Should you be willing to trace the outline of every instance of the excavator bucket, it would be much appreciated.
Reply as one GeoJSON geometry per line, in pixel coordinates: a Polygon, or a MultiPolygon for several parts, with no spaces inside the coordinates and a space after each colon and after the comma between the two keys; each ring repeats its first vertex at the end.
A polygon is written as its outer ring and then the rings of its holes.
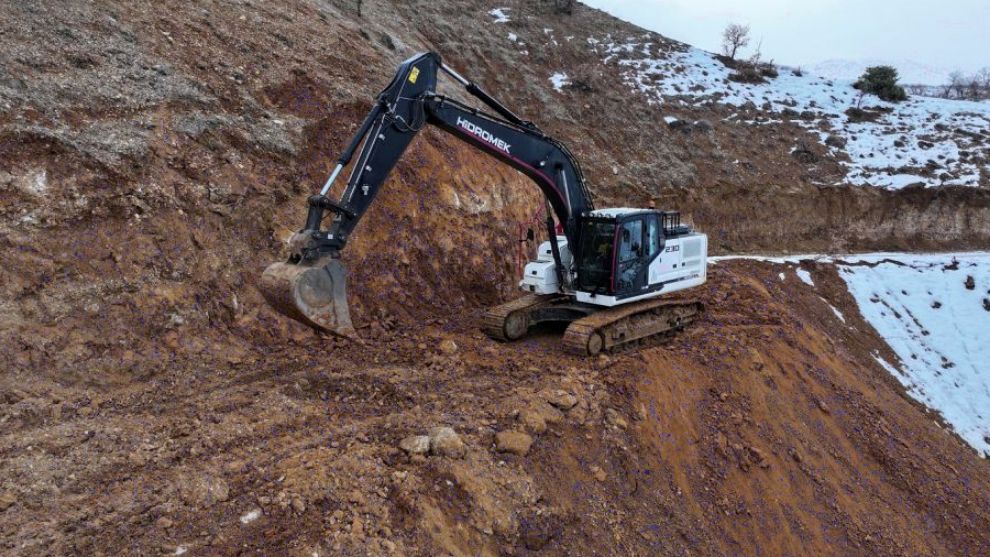
{"type": "Polygon", "coordinates": [[[346,294],[346,269],[338,259],[329,259],[312,266],[283,263],[272,264],[264,272],[261,279],[260,290],[267,301],[277,311],[286,316],[317,329],[345,337],[352,337],[356,334],[350,318],[346,294]]]}

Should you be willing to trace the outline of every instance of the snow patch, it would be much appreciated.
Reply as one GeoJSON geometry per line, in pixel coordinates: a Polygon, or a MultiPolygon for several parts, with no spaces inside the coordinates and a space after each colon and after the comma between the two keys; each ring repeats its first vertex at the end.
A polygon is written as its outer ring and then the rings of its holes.
{"type": "Polygon", "coordinates": [[[941,413],[943,417],[965,441],[985,455],[990,456],[990,309],[990,253],[962,253],[953,255],[879,254],[860,256],[837,263],[841,268],[840,274],[857,303],[864,318],[886,341],[900,359],[900,370],[878,356],[878,362],[901,382],[911,396],[941,413]],[[972,289],[967,287],[969,277],[973,278],[972,289]]]}
{"type": "Polygon", "coordinates": [[[508,32],[507,38],[512,42],[517,42],[518,38],[518,35],[514,33],[510,32],[509,34],[508,32]]]}
{"type": "Polygon", "coordinates": [[[560,92],[564,86],[568,85],[571,83],[567,73],[557,72],[550,76],[549,80],[552,82],[553,86],[556,91],[560,92]]]}
{"type": "Polygon", "coordinates": [[[801,281],[813,287],[815,286],[814,282],[809,272],[803,269],[798,268],[800,269],[796,269],[796,274],[801,281]]]}
{"type": "Polygon", "coordinates": [[[831,310],[840,321],[844,323],[846,322],[844,315],[836,308],[824,298],[820,297],[821,300],[828,305],[831,310]]]}
{"type": "Polygon", "coordinates": [[[499,8],[494,8],[487,13],[495,18],[494,23],[508,23],[510,20],[506,12],[512,10],[507,7],[503,7],[499,8]]]}

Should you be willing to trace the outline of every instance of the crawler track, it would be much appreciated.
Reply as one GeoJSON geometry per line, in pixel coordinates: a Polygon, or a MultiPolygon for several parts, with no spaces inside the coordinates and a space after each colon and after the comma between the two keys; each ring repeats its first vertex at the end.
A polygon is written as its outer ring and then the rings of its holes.
{"type": "Polygon", "coordinates": [[[550,321],[570,323],[563,337],[563,343],[566,350],[579,355],[594,355],[604,351],[611,351],[646,340],[668,336],[694,321],[703,310],[702,304],[694,300],[649,300],[613,308],[605,308],[575,302],[565,295],[531,295],[492,308],[485,314],[482,329],[490,337],[499,341],[510,341],[522,338],[533,325],[550,321]]]}
{"type": "Polygon", "coordinates": [[[535,310],[553,305],[567,299],[564,295],[540,295],[530,294],[509,302],[489,309],[484,316],[482,327],[483,332],[493,339],[504,342],[518,339],[525,335],[528,329],[532,325],[531,316],[535,310]]]}
{"type": "Polygon", "coordinates": [[[563,336],[563,343],[566,350],[579,355],[595,355],[603,351],[610,351],[640,340],[660,336],[683,328],[695,320],[704,310],[702,303],[695,300],[650,300],[642,302],[598,311],[586,317],[573,321],[563,336]]]}

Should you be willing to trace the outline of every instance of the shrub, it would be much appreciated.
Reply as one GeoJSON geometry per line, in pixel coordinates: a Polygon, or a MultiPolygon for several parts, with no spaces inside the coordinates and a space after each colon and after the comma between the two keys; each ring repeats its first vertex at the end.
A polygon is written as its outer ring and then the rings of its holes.
{"type": "Polygon", "coordinates": [[[907,95],[903,87],[897,84],[899,78],[897,70],[890,66],[874,66],[867,69],[857,82],[853,83],[855,88],[870,94],[874,94],[883,100],[894,102],[906,100],[907,95]]]}
{"type": "Polygon", "coordinates": [[[745,64],[738,67],[736,71],[729,75],[729,79],[736,82],[754,84],[766,83],[766,80],[759,69],[751,65],[745,64]]]}

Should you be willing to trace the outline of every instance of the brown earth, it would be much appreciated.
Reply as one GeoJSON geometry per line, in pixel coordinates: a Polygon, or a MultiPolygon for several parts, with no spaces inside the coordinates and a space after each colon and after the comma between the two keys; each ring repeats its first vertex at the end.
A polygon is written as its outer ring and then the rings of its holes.
{"type": "Polygon", "coordinates": [[[716,250],[971,247],[990,239],[990,213],[985,189],[959,188],[891,192],[813,185],[842,173],[835,160],[808,167],[788,154],[806,133],[796,126],[752,127],[722,122],[714,107],[687,116],[717,121],[713,135],[683,134],[665,127],[661,114],[614,85],[612,71],[577,47],[588,34],[643,32],[581,5],[573,17],[554,14],[547,3],[513,3],[509,27],[493,27],[485,2],[366,2],[359,18],[351,2],[19,2],[0,5],[0,458],[0,550],[11,555],[213,555],[530,555],[981,555],[990,551],[988,465],[908,399],[869,354],[889,351],[862,320],[831,268],[816,268],[815,277],[856,329],[841,326],[816,294],[775,278],[780,268],[758,263],[720,263],[699,295],[710,309],[703,322],[669,343],[592,361],[562,356],[552,331],[513,345],[497,345],[476,332],[481,308],[511,295],[522,236],[540,207],[537,192],[523,178],[432,130],[416,140],[347,250],[351,300],[364,345],[324,338],[270,313],[254,284],[302,218],[303,200],[321,181],[397,62],[418,49],[438,49],[456,67],[575,147],[601,204],[679,205],[711,236],[716,250]],[[465,456],[407,456],[398,443],[437,426],[452,426],[465,444],[465,456]],[[536,38],[544,25],[576,38],[570,46],[521,53],[503,37],[508,30],[536,38]],[[591,88],[553,92],[546,77],[564,60],[591,88]],[[525,456],[496,450],[496,432],[526,429],[534,440],[525,456]]]}

